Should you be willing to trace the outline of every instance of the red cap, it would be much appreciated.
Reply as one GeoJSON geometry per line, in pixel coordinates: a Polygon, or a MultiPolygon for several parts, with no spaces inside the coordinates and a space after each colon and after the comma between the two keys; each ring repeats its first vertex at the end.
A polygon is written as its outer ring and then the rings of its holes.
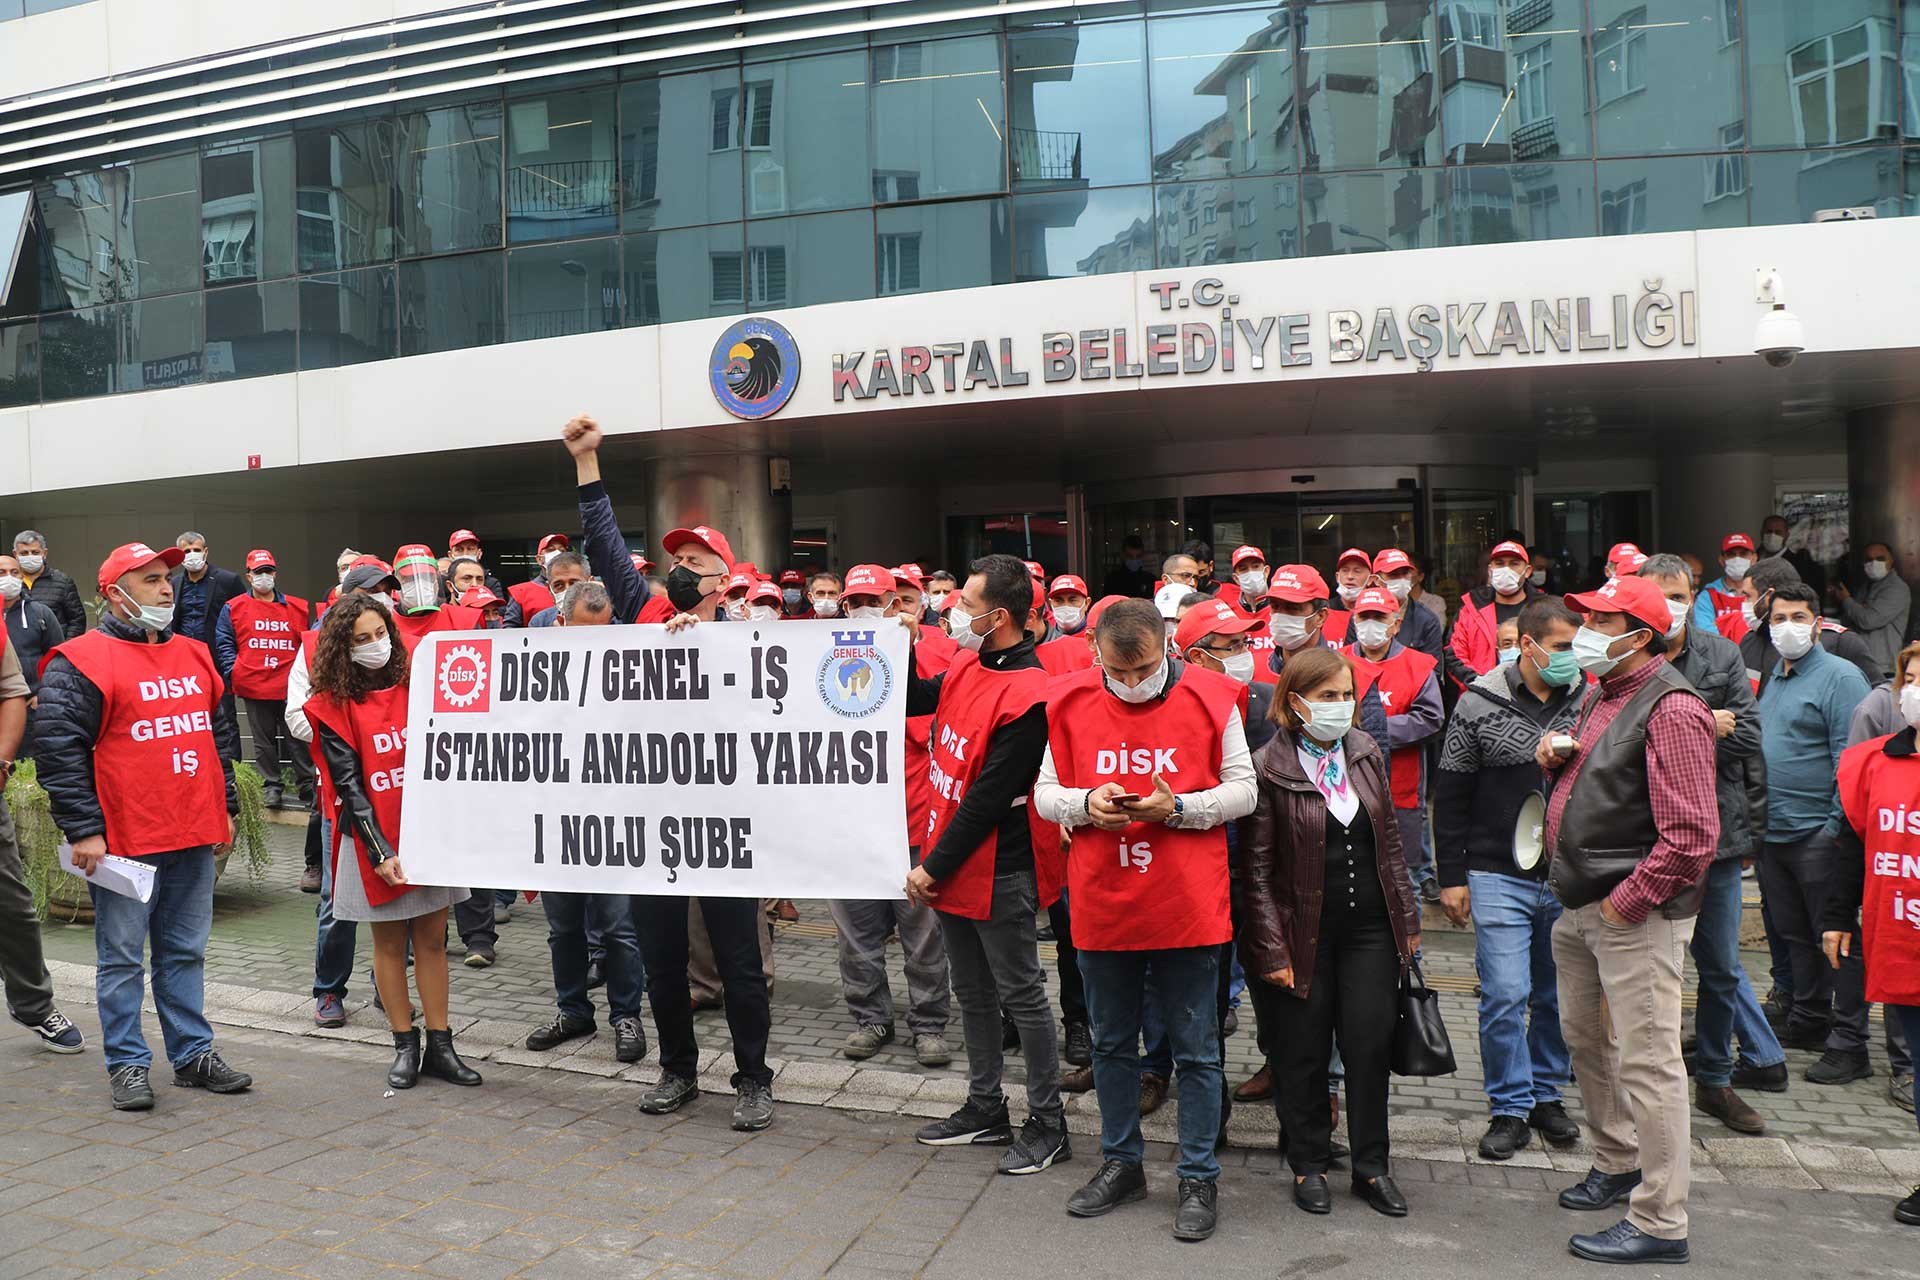
{"type": "Polygon", "coordinates": [[[898,589],[892,572],[882,566],[871,564],[860,564],[849,569],[842,588],[842,597],[854,595],[879,597],[898,589]]]}
{"type": "Polygon", "coordinates": [[[1048,597],[1068,592],[1086,596],[1090,593],[1084,580],[1075,575],[1061,575],[1053,580],[1047,591],[1048,597]]]}
{"type": "Polygon", "coordinates": [[[250,572],[263,568],[272,569],[277,568],[275,559],[271,552],[264,549],[256,549],[248,552],[245,561],[245,567],[250,572]]]}
{"type": "Polygon", "coordinates": [[[1240,613],[1227,603],[1214,598],[1193,606],[1179,623],[1174,636],[1174,648],[1182,653],[1208,635],[1217,634],[1242,634],[1258,625],[1257,620],[1240,613]]]}
{"type": "Polygon", "coordinates": [[[1623,555],[1631,553],[1639,553],[1639,548],[1631,542],[1621,542],[1615,544],[1610,550],[1607,557],[1607,563],[1617,563],[1623,555]]]}
{"type": "Polygon", "coordinates": [[[777,606],[782,603],[782,594],[779,586],[770,580],[760,580],[749,590],[747,598],[750,604],[764,599],[777,606]]]}
{"type": "Polygon", "coordinates": [[[1040,562],[1032,560],[1023,561],[1031,575],[1036,581],[1044,582],[1046,578],[1046,572],[1044,567],[1040,562]]]}
{"type": "Polygon", "coordinates": [[[375,555],[369,554],[357,556],[349,565],[349,569],[370,566],[376,567],[387,572],[391,572],[391,567],[388,562],[375,555]]]}
{"type": "Polygon", "coordinates": [[[730,596],[736,592],[749,592],[757,580],[752,574],[745,572],[735,572],[729,579],[723,591],[723,596],[730,596]]]}
{"type": "Polygon", "coordinates": [[[570,549],[570,540],[567,535],[560,533],[550,533],[542,538],[538,544],[537,552],[543,554],[551,548],[556,546],[563,550],[570,549]]]}
{"type": "Polygon", "coordinates": [[[1250,545],[1242,545],[1233,550],[1230,560],[1230,567],[1236,569],[1243,560],[1256,559],[1265,562],[1264,552],[1260,548],[1250,545]]]}
{"type": "Polygon", "coordinates": [[[637,572],[644,576],[650,573],[655,566],[644,554],[637,552],[630,552],[630,561],[637,572]]]}
{"type": "Polygon", "coordinates": [[[110,553],[99,569],[97,584],[102,591],[120,577],[159,559],[170,569],[178,567],[184,557],[184,552],[174,546],[157,551],[143,543],[135,542],[120,546],[110,553]]]}
{"type": "Polygon", "coordinates": [[[1623,553],[1622,557],[1615,562],[1616,572],[1623,576],[1637,573],[1646,564],[1650,557],[1636,549],[1623,553]]]}
{"type": "Polygon", "coordinates": [[[675,554],[681,547],[691,543],[718,556],[730,573],[734,567],[734,559],[731,547],[725,536],[710,527],[700,525],[689,528],[675,529],[667,533],[662,541],[663,551],[669,555],[675,554]]]}
{"type": "Polygon", "coordinates": [[[1751,552],[1755,550],[1755,545],[1749,536],[1740,532],[1730,533],[1724,538],[1720,549],[1723,554],[1737,549],[1741,549],[1751,552]]]}
{"type": "Polygon", "coordinates": [[[492,605],[502,604],[503,601],[483,585],[468,588],[461,596],[458,602],[462,607],[480,609],[492,605]]]}
{"type": "Polygon", "coordinates": [[[897,583],[906,583],[917,589],[924,589],[925,577],[924,572],[918,564],[910,562],[896,567],[891,571],[897,583]]]}
{"type": "Polygon", "coordinates": [[[1299,564],[1281,565],[1274,571],[1266,594],[1268,598],[1290,603],[1314,602],[1328,598],[1328,589],[1322,576],[1311,566],[1299,564]]]}
{"type": "Polygon", "coordinates": [[[1116,602],[1130,598],[1125,596],[1115,594],[1106,596],[1093,603],[1088,612],[1087,623],[1088,628],[1096,628],[1100,619],[1107,607],[1116,602]]]}
{"type": "Polygon", "coordinates": [[[470,542],[478,544],[480,540],[475,532],[467,529],[459,529],[450,534],[448,540],[449,550],[457,546],[470,542]]]}
{"type": "Polygon", "coordinates": [[[438,558],[427,544],[406,544],[397,549],[394,561],[394,566],[401,566],[412,560],[425,560],[431,562],[437,570],[438,566],[438,558]]]}
{"type": "Polygon", "coordinates": [[[1488,556],[1489,562],[1496,558],[1504,556],[1510,556],[1525,561],[1530,561],[1531,557],[1526,548],[1517,542],[1508,540],[1498,543],[1490,551],[1488,556]]]}
{"type": "Polygon", "coordinates": [[[1042,612],[1046,610],[1048,604],[1046,583],[1043,578],[1034,578],[1033,583],[1033,599],[1032,608],[1034,612],[1042,612]]]}
{"type": "Polygon", "coordinates": [[[1396,548],[1387,548],[1376,554],[1372,567],[1374,572],[1382,575],[1403,570],[1409,570],[1414,567],[1411,560],[1403,550],[1396,548]]]}
{"type": "Polygon", "coordinates": [[[1390,591],[1379,587],[1371,587],[1365,589],[1359,594],[1351,608],[1351,613],[1356,616],[1366,613],[1382,613],[1391,615],[1399,613],[1400,604],[1390,591]]]}
{"type": "Polygon", "coordinates": [[[783,570],[779,575],[778,580],[781,585],[804,585],[804,576],[797,569],[783,570]]]}
{"type": "Polygon", "coordinates": [[[1670,607],[1661,589],[1650,580],[1632,576],[1621,576],[1594,591],[1568,595],[1565,599],[1570,606],[1590,612],[1605,613],[1626,613],[1663,634],[1671,622],[1670,607]]]}
{"type": "Polygon", "coordinates": [[[1371,570],[1373,557],[1361,548],[1353,547],[1342,552],[1336,562],[1336,570],[1350,560],[1356,560],[1364,567],[1371,570]]]}

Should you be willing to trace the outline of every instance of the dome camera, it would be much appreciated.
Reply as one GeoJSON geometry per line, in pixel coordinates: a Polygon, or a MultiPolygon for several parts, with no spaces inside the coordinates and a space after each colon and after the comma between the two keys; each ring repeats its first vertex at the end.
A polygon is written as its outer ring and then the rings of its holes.
{"type": "Polygon", "coordinates": [[[1756,327],[1754,350],[1773,368],[1783,368],[1791,365],[1805,346],[1804,330],[1801,320],[1785,306],[1783,286],[1778,271],[1766,270],[1760,273],[1758,284],[1758,300],[1769,305],[1756,327]]]}

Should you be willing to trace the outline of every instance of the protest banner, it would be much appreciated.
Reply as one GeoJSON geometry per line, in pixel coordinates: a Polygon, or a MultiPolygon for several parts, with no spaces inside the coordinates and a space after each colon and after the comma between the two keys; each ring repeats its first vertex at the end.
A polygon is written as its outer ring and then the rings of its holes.
{"type": "Polygon", "coordinates": [[[411,668],[400,857],[413,883],[555,891],[751,897],[885,899],[900,898],[908,866],[902,769],[905,680],[912,667],[907,631],[892,622],[796,621],[771,624],[703,623],[671,637],[661,626],[604,626],[429,634],[416,648],[411,668]]]}

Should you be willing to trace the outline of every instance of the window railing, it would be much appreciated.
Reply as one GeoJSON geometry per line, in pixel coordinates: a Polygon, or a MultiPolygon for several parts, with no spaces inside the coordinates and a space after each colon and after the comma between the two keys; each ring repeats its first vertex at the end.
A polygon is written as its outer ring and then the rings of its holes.
{"type": "Polygon", "coordinates": [[[617,164],[613,159],[556,162],[515,166],[509,171],[507,198],[509,214],[516,217],[559,218],[586,215],[612,215],[617,207],[617,164]]]}
{"type": "Polygon", "coordinates": [[[1082,178],[1082,135],[1076,131],[1054,131],[1012,128],[1008,132],[1014,178],[1034,181],[1076,181],[1082,178]]]}

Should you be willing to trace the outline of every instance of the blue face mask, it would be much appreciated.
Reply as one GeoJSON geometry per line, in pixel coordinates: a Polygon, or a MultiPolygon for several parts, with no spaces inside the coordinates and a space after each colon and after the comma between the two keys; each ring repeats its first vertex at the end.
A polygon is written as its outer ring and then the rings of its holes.
{"type": "Polygon", "coordinates": [[[1498,664],[1502,666],[1509,665],[1517,661],[1520,655],[1520,649],[1517,645],[1512,647],[1502,648],[1498,651],[1498,664]]]}
{"type": "MultiPolygon", "coordinates": [[[[1583,671],[1573,650],[1550,652],[1537,650],[1541,653],[1547,653],[1548,661],[1538,666],[1541,679],[1550,686],[1564,688],[1571,687],[1583,680],[1583,671]]],[[[1538,655],[1534,660],[1539,663],[1538,655]]]]}

